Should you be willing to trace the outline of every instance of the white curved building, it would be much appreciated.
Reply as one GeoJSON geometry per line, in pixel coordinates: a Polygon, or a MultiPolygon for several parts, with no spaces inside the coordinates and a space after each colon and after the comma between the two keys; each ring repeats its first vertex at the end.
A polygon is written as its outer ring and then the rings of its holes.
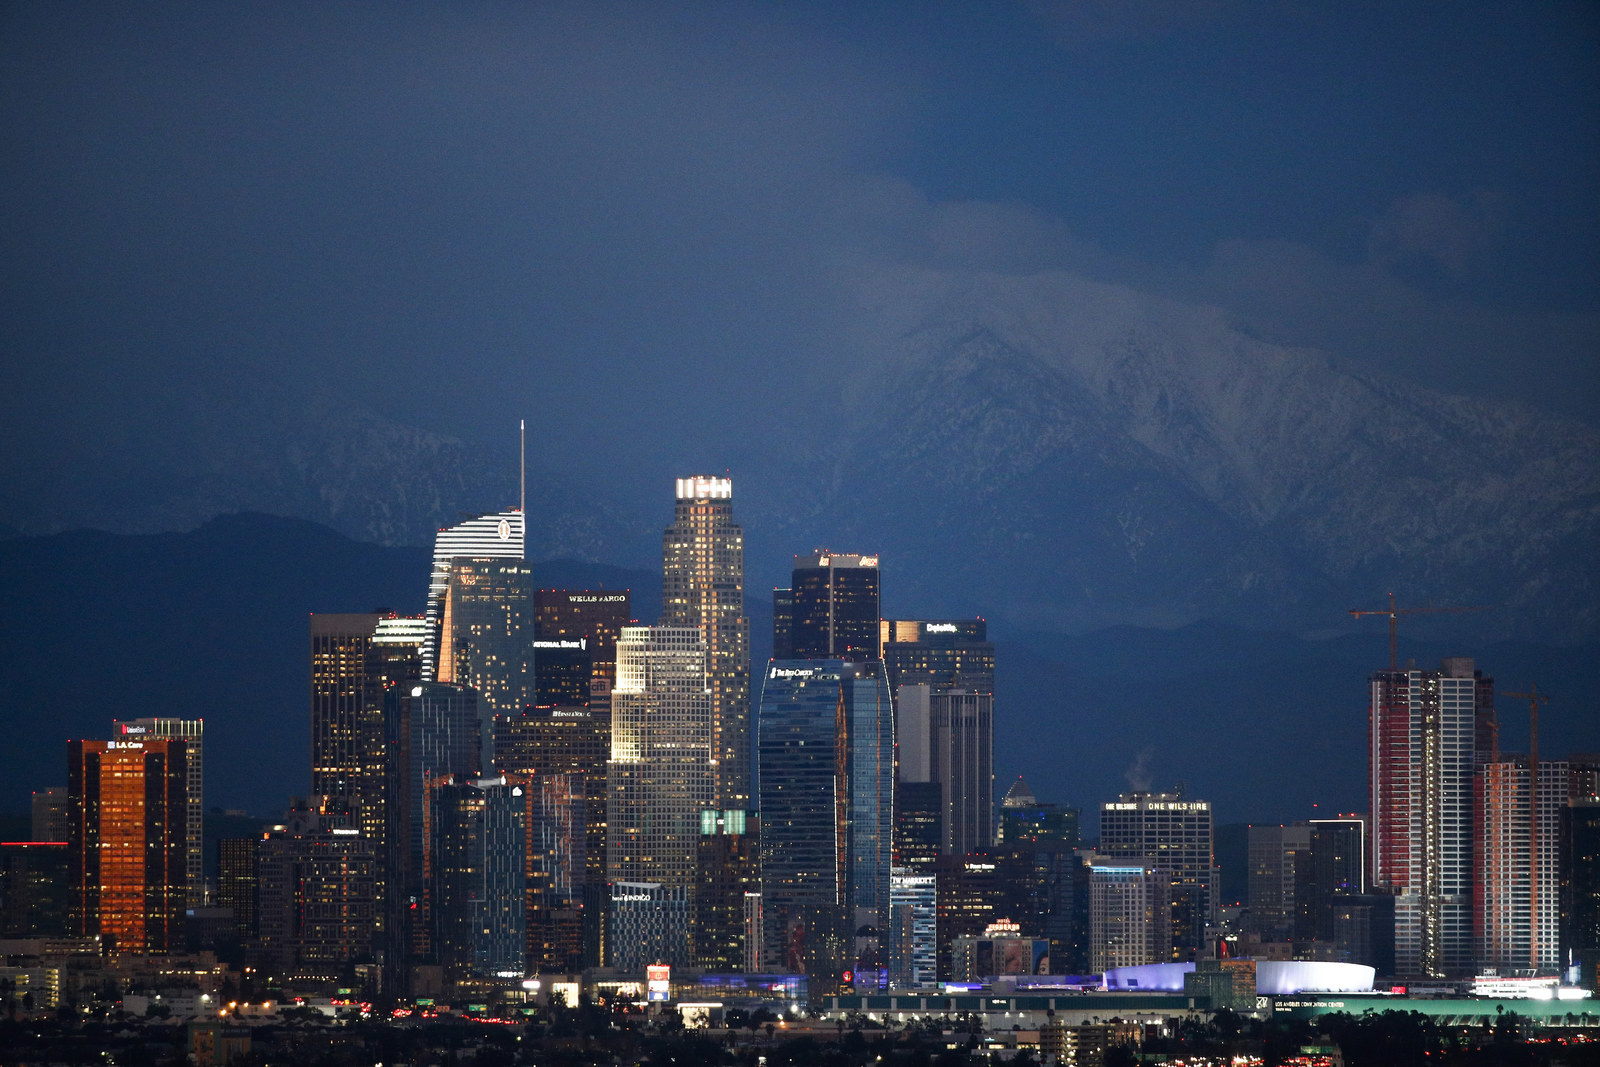
{"type": "MultiPolygon", "coordinates": [[[[1257,995],[1290,995],[1308,992],[1351,993],[1372,991],[1375,974],[1374,967],[1349,963],[1320,961],[1281,961],[1257,960],[1255,964],[1257,995]]],[[[1103,974],[1102,988],[1114,991],[1182,992],[1186,975],[1196,969],[1194,962],[1154,964],[1110,969],[1103,974]]]]}

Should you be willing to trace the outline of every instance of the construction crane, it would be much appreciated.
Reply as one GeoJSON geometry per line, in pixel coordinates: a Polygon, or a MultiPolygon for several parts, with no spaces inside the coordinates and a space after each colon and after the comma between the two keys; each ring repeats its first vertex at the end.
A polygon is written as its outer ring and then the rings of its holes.
{"type": "Polygon", "coordinates": [[[1502,691],[1501,696],[1528,700],[1530,709],[1529,803],[1530,811],[1530,841],[1529,845],[1531,918],[1530,923],[1531,965],[1536,971],[1540,965],[1540,915],[1538,891],[1539,873],[1539,800],[1540,794],[1538,732],[1539,705],[1549,702],[1549,696],[1540,693],[1536,682],[1527,693],[1502,691]]]}
{"type": "Polygon", "coordinates": [[[1369,615],[1381,615],[1389,617],[1389,625],[1390,671],[1398,671],[1397,644],[1397,624],[1399,615],[1442,613],[1461,613],[1486,610],[1485,606],[1437,607],[1431,605],[1413,608],[1398,608],[1395,604],[1395,596],[1391,591],[1388,595],[1390,606],[1386,609],[1353,609],[1348,613],[1357,618],[1369,615]]]}

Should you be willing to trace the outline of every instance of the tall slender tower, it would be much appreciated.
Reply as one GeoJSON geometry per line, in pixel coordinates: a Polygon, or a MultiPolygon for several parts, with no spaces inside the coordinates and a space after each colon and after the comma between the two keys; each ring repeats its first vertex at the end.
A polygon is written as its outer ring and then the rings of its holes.
{"type": "Polygon", "coordinates": [[[731,479],[696,476],[676,480],[675,520],[663,534],[663,626],[696,626],[702,631],[707,655],[707,683],[711,698],[712,745],[716,776],[712,808],[719,810],[749,809],[751,796],[749,724],[750,705],[749,629],[744,607],[744,552],[742,527],[733,522],[731,479]]]}
{"type": "Polygon", "coordinates": [[[1493,734],[1493,681],[1474,668],[1471,658],[1449,657],[1438,671],[1394,670],[1376,672],[1370,681],[1369,790],[1373,828],[1372,883],[1395,894],[1395,966],[1402,976],[1460,977],[1473,966],[1474,771],[1488,756],[1478,751],[1477,738],[1493,734]]]}
{"type": "Polygon", "coordinates": [[[186,838],[186,898],[188,908],[203,908],[205,895],[203,850],[204,783],[203,760],[203,720],[188,720],[157,717],[113,722],[113,731],[119,739],[173,739],[186,741],[188,748],[186,762],[187,789],[186,838]]]}

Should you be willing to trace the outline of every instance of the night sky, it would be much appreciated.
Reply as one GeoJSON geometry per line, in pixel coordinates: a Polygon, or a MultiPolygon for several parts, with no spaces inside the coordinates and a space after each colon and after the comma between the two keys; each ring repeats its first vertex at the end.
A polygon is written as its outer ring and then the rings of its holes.
{"type": "MultiPolygon", "coordinates": [[[[385,419],[507,453],[525,416],[536,470],[628,508],[646,529],[666,524],[673,476],[733,469],[738,493],[759,494],[781,450],[753,444],[821,436],[851,399],[893,288],[917,268],[998,277],[1060,272],[1220,311],[1239,331],[1274,344],[1322,350],[1341,366],[1600,425],[1600,15],[1589,3],[1060,2],[893,4],[76,4],[54,1],[0,6],[0,352],[0,522],[30,533],[49,529],[29,508],[46,494],[91,496],[105,472],[153,483],[182,468],[172,429],[205,416],[209,433],[226,434],[230,395],[266,388],[334,397],[385,419]]],[[[764,578],[811,545],[776,543],[751,530],[764,578]]]]}

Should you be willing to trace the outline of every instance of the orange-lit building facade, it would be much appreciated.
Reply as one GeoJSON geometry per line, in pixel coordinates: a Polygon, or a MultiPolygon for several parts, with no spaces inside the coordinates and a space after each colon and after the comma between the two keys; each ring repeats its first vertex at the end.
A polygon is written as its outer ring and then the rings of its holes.
{"type": "Polygon", "coordinates": [[[70,862],[74,894],[73,923],[79,935],[99,935],[115,952],[164,953],[183,948],[183,915],[186,903],[187,743],[173,739],[69,741],[68,789],[70,862]]]}

